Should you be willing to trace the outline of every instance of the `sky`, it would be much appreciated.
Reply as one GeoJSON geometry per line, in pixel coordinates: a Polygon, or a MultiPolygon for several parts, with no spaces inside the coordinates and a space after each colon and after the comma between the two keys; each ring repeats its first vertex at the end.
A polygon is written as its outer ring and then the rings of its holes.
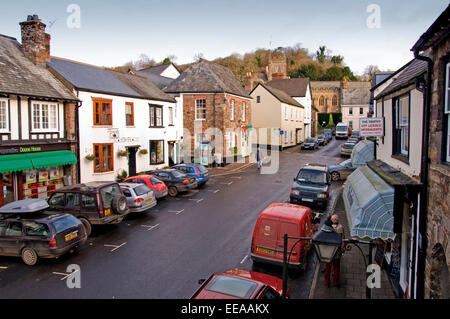
{"type": "Polygon", "coordinates": [[[12,1],[0,0],[0,33],[17,38],[21,42],[19,22],[25,21],[28,15],[37,14],[47,26],[46,31],[51,34],[51,55],[100,66],[118,66],[138,59],[142,53],[159,62],[168,56],[176,56],[175,64],[192,63],[195,55],[201,53],[208,61],[235,53],[243,54],[261,48],[272,49],[300,44],[312,54],[323,44],[334,54],[344,56],[344,63],[360,76],[368,65],[377,65],[380,70],[396,70],[413,58],[411,47],[445,9],[448,5],[448,0],[305,0],[130,0],[20,0],[12,1]]]}

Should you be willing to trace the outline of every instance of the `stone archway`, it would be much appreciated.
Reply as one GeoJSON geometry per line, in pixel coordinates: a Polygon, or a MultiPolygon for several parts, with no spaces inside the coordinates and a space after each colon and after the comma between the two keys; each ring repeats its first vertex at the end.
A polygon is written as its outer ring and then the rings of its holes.
{"type": "Polygon", "coordinates": [[[439,243],[433,247],[431,257],[430,285],[430,299],[450,299],[450,275],[448,267],[444,249],[442,245],[439,243]]]}

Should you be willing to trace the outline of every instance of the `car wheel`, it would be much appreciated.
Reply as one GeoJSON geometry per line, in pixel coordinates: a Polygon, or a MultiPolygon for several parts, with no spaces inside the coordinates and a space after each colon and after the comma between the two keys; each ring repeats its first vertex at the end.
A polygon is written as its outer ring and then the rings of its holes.
{"type": "Polygon", "coordinates": [[[85,228],[87,237],[89,237],[91,235],[92,231],[92,226],[89,221],[85,218],[79,218],[79,219],[83,224],[85,228]]]}
{"type": "Polygon", "coordinates": [[[178,192],[177,188],[173,186],[169,188],[169,194],[172,198],[173,197],[177,196],[178,192]]]}
{"type": "Polygon", "coordinates": [[[115,213],[119,215],[122,215],[126,213],[128,209],[126,197],[123,195],[117,194],[113,199],[112,204],[112,208],[115,213]]]}
{"type": "Polygon", "coordinates": [[[340,180],[340,174],[337,172],[333,172],[331,175],[332,180],[335,181],[335,182],[340,180]]]}
{"type": "Polygon", "coordinates": [[[37,263],[38,257],[37,253],[32,249],[30,248],[24,248],[22,251],[22,259],[25,264],[29,266],[33,266],[37,263]]]}

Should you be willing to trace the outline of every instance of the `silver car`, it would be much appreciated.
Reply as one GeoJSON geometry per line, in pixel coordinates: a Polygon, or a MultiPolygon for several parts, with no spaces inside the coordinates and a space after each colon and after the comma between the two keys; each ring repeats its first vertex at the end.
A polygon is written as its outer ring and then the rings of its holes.
{"type": "Polygon", "coordinates": [[[122,192],[125,196],[127,200],[128,208],[129,206],[131,212],[142,212],[147,210],[157,205],[157,201],[154,193],[147,185],[134,183],[119,183],[122,192]]]}

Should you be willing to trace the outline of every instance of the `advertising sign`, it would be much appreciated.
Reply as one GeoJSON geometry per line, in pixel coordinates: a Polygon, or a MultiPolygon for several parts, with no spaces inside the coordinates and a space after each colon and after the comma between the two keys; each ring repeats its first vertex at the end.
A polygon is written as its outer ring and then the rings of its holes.
{"type": "Polygon", "coordinates": [[[364,119],[360,119],[360,136],[365,137],[383,137],[384,135],[384,119],[382,118],[362,118],[364,119]]]}

